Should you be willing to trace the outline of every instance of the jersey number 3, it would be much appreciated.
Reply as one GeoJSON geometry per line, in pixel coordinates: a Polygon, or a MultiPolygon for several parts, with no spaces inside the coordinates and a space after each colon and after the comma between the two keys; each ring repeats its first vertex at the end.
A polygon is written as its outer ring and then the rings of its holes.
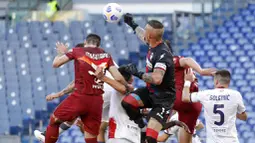
{"type": "Polygon", "coordinates": [[[214,124],[219,126],[223,125],[224,121],[224,113],[219,109],[224,108],[224,104],[214,104],[213,114],[214,113],[215,114],[219,114],[220,116],[220,121],[215,121],[214,124]]]}

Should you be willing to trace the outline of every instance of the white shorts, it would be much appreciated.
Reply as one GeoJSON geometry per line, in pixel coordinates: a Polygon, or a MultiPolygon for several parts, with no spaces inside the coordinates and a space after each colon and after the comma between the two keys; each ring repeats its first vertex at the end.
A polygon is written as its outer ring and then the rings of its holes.
{"type": "Polygon", "coordinates": [[[134,143],[128,140],[123,138],[124,139],[120,138],[122,139],[116,138],[110,138],[112,139],[108,139],[107,143],[134,143]]]}

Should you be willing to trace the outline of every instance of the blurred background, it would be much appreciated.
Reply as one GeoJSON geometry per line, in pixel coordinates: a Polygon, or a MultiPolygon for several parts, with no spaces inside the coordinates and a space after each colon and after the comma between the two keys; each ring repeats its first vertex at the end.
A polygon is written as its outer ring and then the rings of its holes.
{"type": "MultiPolygon", "coordinates": [[[[136,22],[141,26],[145,26],[146,22],[151,19],[156,19],[164,23],[165,28],[164,39],[170,40],[176,55],[188,56],[196,59],[202,67],[215,67],[221,69],[225,68],[230,70],[232,74],[232,79],[231,88],[239,90],[242,94],[249,118],[247,122],[237,121],[238,136],[241,143],[255,143],[255,108],[255,1],[251,0],[156,0],[113,0],[4,0],[0,0],[0,143],[37,143],[33,136],[33,130],[36,129],[44,130],[47,125],[50,114],[54,109],[65,97],[47,103],[44,97],[48,94],[59,91],[67,85],[74,77],[73,62],[58,69],[52,69],[52,61],[55,55],[55,44],[57,40],[69,44],[70,48],[79,43],[83,42],[86,36],[90,33],[97,33],[103,38],[101,47],[112,54],[115,61],[120,65],[132,62],[136,64],[140,69],[144,69],[145,65],[145,58],[147,51],[147,46],[142,44],[133,33],[132,30],[121,21],[117,24],[110,24],[105,22],[102,15],[103,6],[109,2],[115,2],[120,4],[125,12],[134,13],[136,22]]],[[[84,143],[84,137],[76,127],[73,127],[61,135],[58,143],[84,143]]],[[[200,89],[213,88],[212,77],[202,77],[198,76],[200,89]]],[[[204,143],[205,137],[205,128],[198,133],[204,143]]],[[[135,85],[137,87],[145,85],[142,81],[136,80],[135,85]]],[[[201,113],[201,119],[205,124],[203,114],[201,113]]],[[[174,139],[170,139],[168,143],[177,141],[174,139]]]]}

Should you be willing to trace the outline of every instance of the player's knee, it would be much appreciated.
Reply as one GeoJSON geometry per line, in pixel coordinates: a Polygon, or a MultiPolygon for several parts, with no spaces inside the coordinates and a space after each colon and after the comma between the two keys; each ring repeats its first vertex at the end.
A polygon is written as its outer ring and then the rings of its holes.
{"type": "Polygon", "coordinates": [[[50,125],[59,125],[64,121],[59,120],[53,113],[50,118],[50,125]]]}

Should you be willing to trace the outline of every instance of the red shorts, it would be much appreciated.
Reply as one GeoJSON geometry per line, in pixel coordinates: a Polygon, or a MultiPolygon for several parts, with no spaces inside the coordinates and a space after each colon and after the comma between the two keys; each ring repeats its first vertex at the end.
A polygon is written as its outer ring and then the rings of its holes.
{"type": "Polygon", "coordinates": [[[89,133],[93,135],[98,135],[101,122],[102,114],[102,110],[103,100],[101,95],[93,96],[85,95],[81,95],[77,93],[72,93],[74,94],[69,95],[66,99],[61,102],[55,110],[53,114],[55,115],[55,117],[64,122],[65,121],[72,121],[78,117],[80,117],[84,125],[84,130],[89,133]]]}
{"type": "Polygon", "coordinates": [[[179,115],[179,121],[181,121],[185,123],[189,128],[192,133],[193,133],[196,125],[196,122],[200,114],[202,108],[202,104],[200,103],[186,103],[182,102],[182,91],[180,91],[176,90],[176,100],[175,100],[173,109],[177,111],[179,115]]]}

